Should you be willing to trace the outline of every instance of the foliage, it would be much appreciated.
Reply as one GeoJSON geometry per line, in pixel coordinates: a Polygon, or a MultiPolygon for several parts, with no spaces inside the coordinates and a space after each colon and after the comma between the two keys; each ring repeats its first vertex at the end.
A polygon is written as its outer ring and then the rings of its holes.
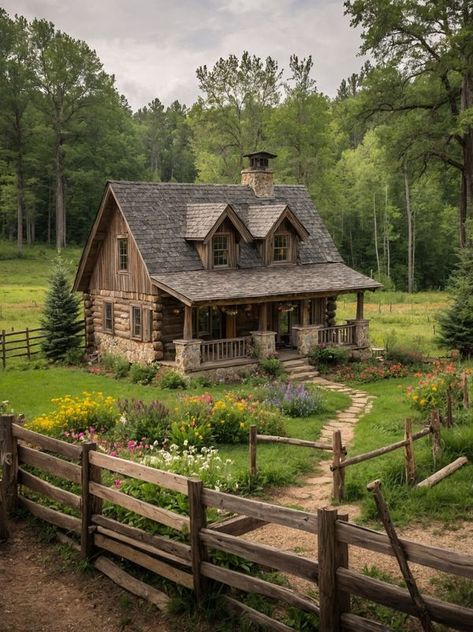
{"type": "Polygon", "coordinates": [[[125,358],[111,354],[107,353],[103,353],[100,358],[100,363],[106,371],[112,373],[114,377],[118,379],[127,377],[130,371],[130,362],[125,358]]]}
{"type": "Polygon", "coordinates": [[[51,399],[55,409],[50,413],[41,415],[26,424],[29,429],[47,434],[69,436],[70,431],[83,432],[91,428],[106,431],[113,427],[118,416],[118,411],[113,397],[107,396],[100,392],[84,392],[81,396],[75,397],[67,396],[51,399]]]}
{"type": "Polygon", "coordinates": [[[168,408],[158,401],[144,402],[142,400],[130,399],[119,399],[117,402],[117,408],[121,414],[117,422],[114,434],[117,438],[126,438],[141,441],[145,440],[149,443],[156,441],[161,443],[167,438],[170,428],[170,412],[168,408]]]}
{"type": "Polygon", "coordinates": [[[417,373],[415,377],[419,378],[416,384],[408,386],[406,390],[406,395],[413,408],[421,411],[442,410],[446,407],[447,401],[447,395],[450,390],[453,399],[455,397],[460,398],[460,371],[458,367],[453,364],[440,361],[436,361],[431,371],[425,374],[417,373]]]}
{"type": "Polygon", "coordinates": [[[64,360],[67,355],[78,349],[81,343],[81,334],[83,326],[79,319],[79,298],[71,292],[62,260],[57,258],[51,278],[48,292],[46,296],[41,324],[45,331],[45,339],[42,343],[42,350],[48,359],[54,361],[64,360]]]}
{"type": "Polygon", "coordinates": [[[170,370],[164,372],[159,379],[159,384],[161,388],[174,390],[175,389],[186,389],[188,385],[187,380],[179,373],[176,371],[170,370]]]}
{"type": "Polygon", "coordinates": [[[258,364],[261,370],[267,375],[273,377],[280,377],[284,371],[283,366],[279,358],[265,358],[260,360],[258,364]]]}
{"type": "Polygon", "coordinates": [[[348,361],[348,352],[341,347],[329,347],[320,345],[322,346],[317,346],[311,349],[309,353],[309,362],[316,367],[327,367],[345,363],[348,361]]]}
{"type": "Polygon", "coordinates": [[[388,345],[386,349],[384,356],[388,361],[406,366],[414,367],[422,365],[424,358],[422,352],[416,349],[394,345],[388,345]]]}
{"type": "Polygon", "coordinates": [[[307,417],[319,412],[323,411],[324,407],[323,395],[320,389],[307,387],[304,383],[297,385],[290,382],[287,384],[271,385],[267,390],[267,397],[266,402],[271,406],[275,406],[284,414],[290,417],[307,417]]]}
{"type": "Polygon", "coordinates": [[[367,362],[354,362],[347,365],[342,365],[330,371],[331,378],[339,382],[349,382],[368,383],[393,378],[406,377],[409,373],[409,368],[400,363],[391,362],[387,361],[382,363],[373,361],[367,362]]]}
{"type": "Polygon", "coordinates": [[[459,252],[459,260],[454,274],[451,281],[450,291],[453,297],[453,301],[447,310],[440,315],[438,320],[440,325],[439,342],[443,347],[458,350],[462,358],[469,358],[473,356],[473,247],[470,246],[459,252]]]}
{"type": "Polygon", "coordinates": [[[157,370],[154,365],[148,365],[135,363],[130,366],[129,374],[131,382],[144,385],[150,384],[156,376],[157,370]]]}

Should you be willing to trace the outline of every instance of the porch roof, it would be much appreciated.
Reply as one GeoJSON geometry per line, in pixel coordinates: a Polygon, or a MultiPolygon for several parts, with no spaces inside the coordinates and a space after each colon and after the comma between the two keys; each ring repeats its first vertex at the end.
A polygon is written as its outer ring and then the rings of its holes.
{"type": "Polygon", "coordinates": [[[298,298],[298,295],[341,293],[363,290],[373,290],[382,287],[380,283],[350,268],[342,263],[325,263],[320,264],[289,266],[275,266],[250,269],[222,270],[203,270],[180,272],[151,276],[152,282],[162,289],[188,305],[258,301],[271,298],[278,299],[298,298]]]}

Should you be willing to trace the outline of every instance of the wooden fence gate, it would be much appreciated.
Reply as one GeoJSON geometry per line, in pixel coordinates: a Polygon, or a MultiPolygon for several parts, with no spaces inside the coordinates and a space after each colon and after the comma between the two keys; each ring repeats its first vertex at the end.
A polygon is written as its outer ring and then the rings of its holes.
{"type": "MultiPolygon", "coordinates": [[[[110,555],[126,559],[194,592],[197,601],[203,600],[214,582],[239,591],[259,594],[317,615],[321,632],[348,631],[388,631],[387,627],[350,612],[350,596],[354,595],[416,617],[416,608],[407,590],[364,575],[349,568],[349,548],[354,546],[392,557],[396,554],[385,534],[350,523],[333,508],[326,508],[314,513],[283,507],[205,488],[201,481],[159,470],[99,452],[93,443],[74,445],[30,431],[17,424],[11,415],[0,416],[0,462],[4,465],[1,489],[2,507],[8,515],[20,504],[33,515],[67,532],[74,546],[100,570],[121,586],[163,608],[168,601],[167,595],[132,576],[111,560],[110,555]],[[276,524],[317,537],[317,560],[244,539],[241,535],[269,523],[276,524]],[[188,496],[188,514],[182,515],[133,497],[113,487],[113,477],[106,472],[141,480],[188,496]],[[318,601],[305,594],[240,571],[225,568],[212,558],[211,551],[222,551],[287,574],[302,578],[313,584],[318,594],[318,601]],[[157,535],[108,517],[102,512],[105,501],[166,526],[179,535],[179,539],[157,535]],[[206,507],[214,507],[233,515],[217,523],[206,524],[206,507]],[[72,491],[63,489],[41,477],[44,472],[72,483],[72,491]],[[45,498],[68,508],[68,513],[45,506],[45,498]]],[[[473,556],[401,539],[400,543],[408,561],[473,580],[473,556]]],[[[473,630],[473,610],[424,595],[427,612],[432,620],[459,630],[473,630]]],[[[226,595],[224,599],[228,608],[269,629],[286,631],[294,629],[250,607],[233,596],[226,595]]],[[[67,537],[62,531],[59,536],[62,541],[67,537]]]]}

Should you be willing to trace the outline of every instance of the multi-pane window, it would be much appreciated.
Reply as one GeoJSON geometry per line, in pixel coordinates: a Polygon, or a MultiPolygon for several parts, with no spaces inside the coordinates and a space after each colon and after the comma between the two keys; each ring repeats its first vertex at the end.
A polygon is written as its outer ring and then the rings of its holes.
{"type": "Polygon", "coordinates": [[[273,249],[273,262],[281,262],[288,261],[289,255],[289,235],[285,234],[277,234],[274,236],[273,249]]]}
{"type": "Polygon", "coordinates": [[[131,329],[132,337],[142,339],[142,312],[141,307],[133,306],[132,309],[132,318],[131,329]]]}
{"type": "Polygon", "coordinates": [[[213,267],[228,267],[229,263],[229,236],[225,234],[218,234],[213,237],[212,245],[213,263],[213,267]]]}
{"type": "Polygon", "coordinates": [[[118,271],[128,271],[128,238],[118,238],[118,271]]]}
{"type": "Polygon", "coordinates": [[[104,330],[109,332],[113,332],[113,303],[109,302],[104,302],[104,315],[103,313],[104,321],[103,319],[104,330]]]}

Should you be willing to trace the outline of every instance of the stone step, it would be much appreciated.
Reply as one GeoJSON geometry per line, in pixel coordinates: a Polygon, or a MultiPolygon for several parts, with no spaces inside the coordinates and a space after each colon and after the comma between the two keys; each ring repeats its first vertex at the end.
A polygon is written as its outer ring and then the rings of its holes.
{"type": "Polygon", "coordinates": [[[290,367],[288,371],[289,375],[298,374],[296,373],[306,372],[314,370],[312,366],[308,364],[304,364],[294,367],[290,367]]]}
{"type": "Polygon", "coordinates": [[[303,365],[308,365],[307,359],[303,358],[299,358],[301,359],[282,361],[281,364],[288,370],[294,367],[297,367],[303,365]]]}
{"type": "Polygon", "coordinates": [[[315,378],[318,374],[317,371],[313,370],[311,371],[304,372],[302,373],[298,373],[292,376],[289,377],[295,381],[306,381],[306,380],[315,378]]]}

